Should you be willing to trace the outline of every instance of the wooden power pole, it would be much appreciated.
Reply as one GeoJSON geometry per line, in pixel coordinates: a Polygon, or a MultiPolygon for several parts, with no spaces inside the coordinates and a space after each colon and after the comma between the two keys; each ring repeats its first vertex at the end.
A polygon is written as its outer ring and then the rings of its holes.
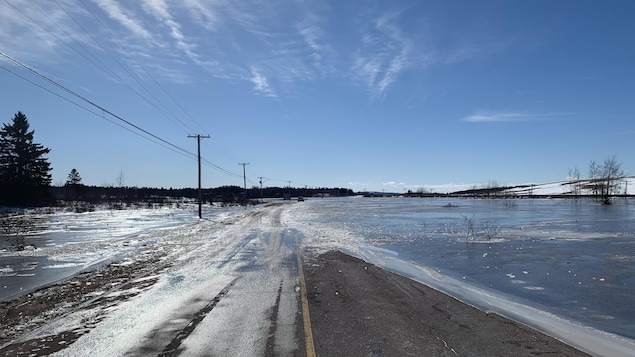
{"type": "Polygon", "coordinates": [[[247,199],[246,201],[247,195],[246,197],[247,192],[246,187],[246,168],[245,170],[246,165],[249,165],[249,163],[240,163],[238,164],[243,166],[244,190],[244,203],[246,209],[247,203],[247,199]]]}
{"type": "Polygon", "coordinates": [[[198,152],[198,212],[199,218],[202,218],[202,200],[201,179],[201,161],[200,144],[200,140],[203,138],[210,138],[210,136],[208,135],[188,135],[188,138],[196,138],[197,140],[198,152]]]}

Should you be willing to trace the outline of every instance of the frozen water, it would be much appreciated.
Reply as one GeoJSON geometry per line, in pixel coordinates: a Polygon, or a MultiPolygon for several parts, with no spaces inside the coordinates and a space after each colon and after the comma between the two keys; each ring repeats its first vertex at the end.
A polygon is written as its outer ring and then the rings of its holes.
{"type": "Polygon", "coordinates": [[[336,247],[384,267],[411,277],[477,306],[523,320],[536,328],[545,329],[554,321],[572,321],[567,331],[579,329],[574,326],[588,326],[594,331],[604,331],[635,340],[635,304],[632,298],[635,292],[635,218],[630,200],[618,199],[609,207],[590,200],[527,199],[511,200],[374,198],[354,198],[308,201],[296,210],[287,212],[286,223],[304,232],[308,245],[320,251],[336,247]],[[466,221],[471,219],[477,234],[469,235],[466,221]],[[530,316],[549,316],[549,323],[530,316]],[[494,235],[485,234],[488,227],[497,229],[494,235]],[[510,311],[501,311],[501,306],[508,306],[510,311]],[[528,312],[522,312],[518,306],[526,307],[528,312]]]}
{"type": "MultiPolygon", "coordinates": [[[[85,269],[123,257],[139,245],[151,245],[157,239],[164,239],[160,237],[148,240],[147,233],[198,222],[197,205],[181,205],[180,208],[165,207],[156,209],[102,210],[83,213],[57,212],[46,214],[32,214],[20,219],[20,225],[26,227],[16,234],[0,235],[0,300],[6,300],[33,290],[41,286],[61,280],[85,269]],[[18,245],[29,249],[17,250],[18,245]]],[[[239,208],[218,208],[207,206],[204,213],[207,218],[219,218],[239,208]]]]}

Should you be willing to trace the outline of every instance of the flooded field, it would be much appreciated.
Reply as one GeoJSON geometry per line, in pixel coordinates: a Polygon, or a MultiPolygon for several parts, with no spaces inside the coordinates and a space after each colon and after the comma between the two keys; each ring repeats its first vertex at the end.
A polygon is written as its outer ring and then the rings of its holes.
{"type": "MultiPolygon", "coordinates": [[[[106,263],[114,259],[121,259],[139,244],[148,244],[147,241],[140,242],[136,237],[147,232],[190,224],[198,221],[196,205],[180,205],[172,207],[128,209],[119,210],[103,209],[81,213],[46,210],[30,212],[28,214],[5,217],[2,221],[2,229],[0,233],[0,300],[5,300],[32,290],[40,286],[61,280],[87,268],[106,263]]],[[[209,218],[238,209],[206,206],[204,215],[209,218]]]]}
{"type": "Polygon", "coordinates": [[[363,254],[384,255],[389,260],[399,260],[467,284],[453,293],[475,289],[508,297],[543,311],[633,339],[635,335],[635,304],[632,298],[635,293],[635,212],[631,200],[617,199],[610,205],[602,205],[592,200],[546,199],[526,199],[502,200],[391,198],[350,198],[327,200],[311,200],[294,217],[309,225],[327,224],[333,232],[327,235],[340,237],[331,244],[363,254]]]}

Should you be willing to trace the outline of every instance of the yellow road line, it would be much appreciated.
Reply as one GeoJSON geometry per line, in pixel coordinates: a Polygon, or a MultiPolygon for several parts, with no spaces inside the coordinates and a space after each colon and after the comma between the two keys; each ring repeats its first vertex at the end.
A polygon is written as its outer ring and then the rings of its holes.
{"type": "Polygon", "coordinates": [[[304,326],[304,331],[306,347],[307,357],[316,357],[314,346],[311,326],[309,309],[308,304],[308,300],[306,294],[306,286],[302,267],[302,263],[300,258],[300,254],[298,254],[299,280],[300,280],[301,294],[302,309],[304,326]]]}

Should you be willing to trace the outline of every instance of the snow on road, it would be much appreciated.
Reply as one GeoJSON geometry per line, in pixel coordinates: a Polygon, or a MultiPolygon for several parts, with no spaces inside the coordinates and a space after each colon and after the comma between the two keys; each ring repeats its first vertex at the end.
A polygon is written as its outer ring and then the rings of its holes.
{"type": "Polygon", "coordinates": [[[113,265],[139,264],[144,267],[126,283],[92,292],[93,299],[64,311],[13,343],[38,344],[44,345],[30,352],[41,355],[47,347],[45,340],[71,345],[53,354],[59,356],[118,356],[171,355],[183,352],[189,355],[289,355],[301,345],[296,336],[296,320],[298,305],[297,251],[296,244],[300,232],[284,227],[279,220],[286,204],[252,208],[177,228],[147,232],[134,238],[134,250],[128,252],[127,258],[113,265]]]}

